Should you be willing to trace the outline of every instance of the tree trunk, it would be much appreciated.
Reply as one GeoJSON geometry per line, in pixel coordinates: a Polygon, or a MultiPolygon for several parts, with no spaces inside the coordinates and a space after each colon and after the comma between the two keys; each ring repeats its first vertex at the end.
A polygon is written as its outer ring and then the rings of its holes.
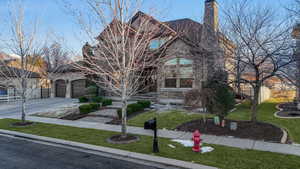
{"type": "Polygon", "coordinates": [[[259,100],[259,95],[260,87],[258,86],[254,88],[254,94],[251,106],[251,121],[254,123],[258,122],[257,121],[257,113],[258,109],[257,111],[259,100]]]}
{"type": "Polygon", "coordinates": [[[22,103],[22,113],[21,117],[22,123],[25,123],[26,118],[25,120],[26,115],[25,110],[26,112],[26,89],[27,85],[26,87],[26,82],[24,78],[22,78],[22,97],[21,95],[22,103]]]}
{"type": "Polygon", "coordinates": [[[25,123],[26,119],[25,120],[26,115],[25,111],[26,107],[26,99],[23,95],[22,98],[22,115],[21,120],[22,118],[22,123],[25,123]]]}
{"type": "Polygon", "coordinates": [[[122,137],[127,137],[127,109],[126,111],[127,107],[127,100],[126,95],[124,90],[122,93],[122,137]]]}

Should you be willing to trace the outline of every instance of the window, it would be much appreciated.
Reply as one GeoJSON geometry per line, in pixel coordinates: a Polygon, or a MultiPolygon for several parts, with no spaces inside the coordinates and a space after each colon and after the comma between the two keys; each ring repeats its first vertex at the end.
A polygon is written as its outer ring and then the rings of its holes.
{"type": "Polygon", "coordinates": [[[165,88],[176,88],[176,79],[165,79],[165,88]]]}
{"type": "Polygon", "coordinates": [[[165,88],[192,88],[193,86],[193,61],[188,59],[182,58],[174,58],[176,59],[167,60],[169,61],[165,62],[165,68],[164,72],[165,76],[165,88]],[[176,85],[179,84],[179,86],[176,85]]]}
{"type": "Polygon", "coordinates": [[[165,39],[153,39],[150,43],[149,47],[152,51],[153,50],[160,48],[166,41],[165,39]]]}
{"type": "Polygon", "coordinates": [[[177,65],[177,60],[179,59],[172,59],[168,61],[164,64],[167,65],[177,65]]]}
{"type": "Polygon", "coordinates": [[[187,64],[192,65],[193,63],[193,61],[191,60],[186,59],[182,58],[179,59],[179,64],[182,65],[189,65],[187,64]]]}
{"type": "Polygon", "coordinates": [[[193,79],[191,78],[181,78],[180,81],[180,88],[192,88],[193,86],[193,79]]]}

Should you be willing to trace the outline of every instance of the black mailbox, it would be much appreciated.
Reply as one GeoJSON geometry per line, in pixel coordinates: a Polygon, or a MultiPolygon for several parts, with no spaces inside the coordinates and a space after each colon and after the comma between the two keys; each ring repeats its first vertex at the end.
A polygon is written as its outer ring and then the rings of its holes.
{"type": "Polygon", "coordinates": [[[153,147],[153,151],[154,153],[158,153],[159,151],[158,143],[157,132],[157,122],[155,117],[154,119],[146,121],[144,124],[144,129],[150,129],[154,131],[153,147]]]}
{"type": "Polygon", "coordinates": [[[156,130],[156,119],[151,119],[153,120],[149,120],[144,123],[144,129],[147,129],[156,130]]]}

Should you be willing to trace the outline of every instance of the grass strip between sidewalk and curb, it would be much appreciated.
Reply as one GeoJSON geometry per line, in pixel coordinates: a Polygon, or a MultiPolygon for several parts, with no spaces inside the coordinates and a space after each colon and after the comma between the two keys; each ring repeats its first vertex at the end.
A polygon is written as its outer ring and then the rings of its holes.
{"type": "Polygon", "coordinates": [[[43,123],[35,123],[34,125],[25,127],[12,127],[11,124],[18,121],[13,119],[0,119],[0,129],[15,131],[35,135],[60,139],[77,142],[94,145],[119,149],[134,152],[164,157],[207,165],[225,169],[294,169],[300,166],[300,157],[291,155],[287,155],[275,153],[252,150],[248,150],[216,145],[211,145],[205,144],[205,146],[211,146],[216,149],[213,152],[204,154],[196,153],[192,152],[191,147],[185,147],[168,139],[163,138],[159,138],[160,153],[154,154],[152,152],[152,137],[148,136],[140,136],[140,141],[135,143],[119,145],[107,143],[105,139],[120,133],[93,129],[88,129],[43,123]],[[173,144],[176,148],[172,148],[167,145],[173,144]]]}

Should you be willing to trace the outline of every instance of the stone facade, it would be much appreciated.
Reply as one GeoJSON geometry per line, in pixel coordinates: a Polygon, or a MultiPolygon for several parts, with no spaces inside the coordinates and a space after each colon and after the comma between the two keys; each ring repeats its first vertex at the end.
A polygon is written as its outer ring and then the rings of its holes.
{"type": "MultiPolygon", "coordinates": [[[[163,59],[163,64],[173,59],[178,58],[182,58],[190,60],[193,62],[192,67],[193,74],[192,75],[193,83],[191,87],[192,88],[181,88],[180,85],[180,77],[176,77],[176,87],[170,88],[171,87],[166,87],[165,80],[167,78],[165,72],[167,72],[166,67],[167,66],[162,65],[160,66],[158,80],[158,87],[159,99],[183,99],[184,97],[185,92],[189,91],[190,89],[195,88],[201,89],[201,85],[204,80],[205,82],[206,76],[203,70],[203,64],[204,60],[201,54],[196,54],[192,53],[193,49],[194,48],[182,40],[181,39],[177,39],[167,48],[166,53],[163,59]]],[[[177,74],[181,74],[178,72],[180,68],[176,67],[177,74]]]]}
{"type": "MultiPolygon", "coordinates": [[[[218,15],[218,3],[214,0],[205,0],[205,12],[203,22],[205,23],[201,24],[190,19],[182,19],[166,22],[161,22],[142,12],[138,12],[130,21],[131,22],[127,25],[134,29],[139,26],[142,19],[147,18],[151,18],[151,23],[154,29],[161,28],[159,35],[153,39],[149,46],[149,50],[151,53],[151,43],[158,40],[164,42],[157,48],[153,51],[161,51],[161,64],[154,68],[158,72],[153,86],[157,86],[156,90],[151,91],[157,93],[159,100],[168,100],[173,99],[182,101],[185,95],[185,93],[192,89],[197,89],[201,90],[203,83],[207,81],[209,75],[212,75],[215,68],[225,69],[224,52],[219,42],[220,37],[218,31],[219,24],[218,15]],[[162,47],[166,50],[161,50],[162,47]]],[[[79,79],[84,77],[76,75],[71,75],[67,73],[63,73],[60,77],[52,80],[53,86],[55,86],[55,81],[61,79],[66,80],[67,82],[66,97],[70,97],[70,87],[71,81],[79,79]]],[[[93,46],[86,44],[83,48],[83,58],[95,52],[94,48],[99,48],[99,45],[93,46]]],[[[53,98],[55,93],[55,88],[51,91],[53,98]]],[[[102,32],[97,39],[101,39],[102,32]]],[[[148,27],[144,29],[153,29],[148,27]]]]}
{"type": "MultiPolygon", "coordinates": [[[[78,80],[84,79],[85,81],[86,77],[85,76],[78,72],[69,72],[65,73],[59,73],[55,74],[55,76],[51,78],[51,90],[50,95],[52,98],[56,97],[56,82],[60,80],[61,80],[65,81],[66,85],[66,92],[65,97],[67,98],[71,98],[72,96],[72,82],[78,80]]],[[[83,89],[81,90],[86,90],[84,89],[83,89]]]]}

